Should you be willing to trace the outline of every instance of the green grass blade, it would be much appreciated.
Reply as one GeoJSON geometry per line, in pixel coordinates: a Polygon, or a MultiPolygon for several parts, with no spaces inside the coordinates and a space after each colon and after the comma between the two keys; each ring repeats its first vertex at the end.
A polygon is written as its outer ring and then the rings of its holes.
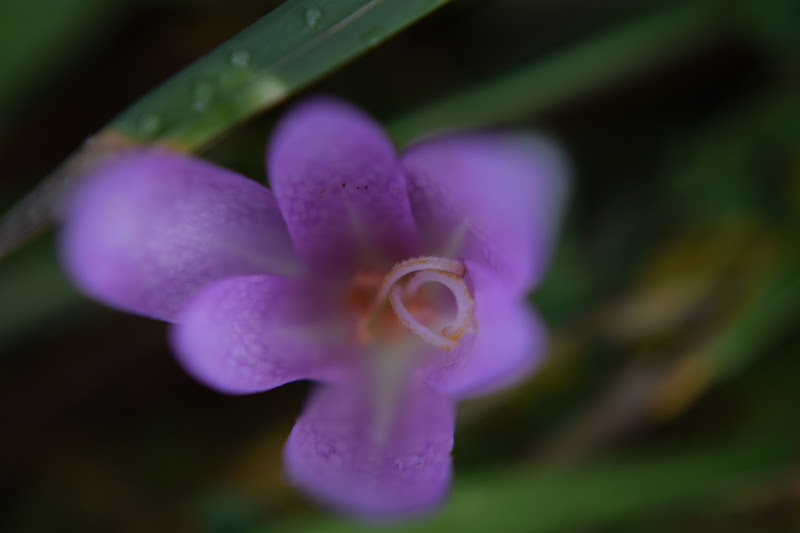
{"type": "MultiPolygon", "coordinates": [[[[790,446],[772,440],[751,438],[731,446],[720,446],[715,449],[641,458],[629,458],[589,465],[536,470],[524,468],[475,472],[457,478],[450,501],[441,513],[425,521],[384,528],[388,532],[434,533],[441,531],[477,532],[496,531],[525,533],[600,530],[630,519],[676,507],[686,508],[713,497],[731,494],[749,484],[766,479],[780,469],[791,455],[790,446]]],[[[373,531],[366,527],[330,518],[283,525],[282,530],[293,533],[351,533],[373,531]]]]}
{"type": "Polygon", "coordinates": [[[373,47],[407,25],[420,18],[448,0],[318,0],[314,2],[290,0],[175,76],[133,105],[112,122],[111,128],[134,140],[167,144],[189,151],[196,150],[245,119],[273,105],[366,50],[373,47]]]}
{"type": "MultiPolygon", "coordinates": [[[[446,531],[472,532],[495,531],[529,533],[533,532],[594,531],[617,530],[621,524],[643,518],[655,519],[682,510],[707,508],[720,500],[736,496],[758,484],[782,475],[795,460],[800,433],[796,423],[797,401],[786,401],[796,386],[791,376],[796,375],[797,359],[784,358],[782,362],[753,374],[747,384],[759,390],[768,382],[773,394],[752,397],[752,408],[762,416],[747,418],[735,434],[729,434],[721,440],[692,445],[675,446],[668,443],[664,451],[641,455],[621,454],[614,458],[564,466],[523,466],[475,471],[457,475],[450,500],[441,512],[427,520],[385,527],[385,531],[393,533],[407,532],[420,533],[446,531]]],[[[328,517],[314,519],[302,519],[282,524],[281,531],[295,533],[352,533],[370,531],[374,529],[328,517]]],[[[688,441],[700,443],[695,436],[688,441]]]]}
{"type": "Polygon", "coordinates": [[[126,144],[143,142],[164,144],[184,151],[196,151],[250,117],[267,109],[351,59],[375,46],[404,27],[424,16],[449,0],[315,0],[288,0],[248,28],[171,78],[128,108],[86,144],[0,220],[0,259],[48,227],[57,218],[61,203],[73,184],[102,156],[126,144]]]}
{"type": "Polygon", "coordinates": [[[486,125],[531,115],[607,84],[693,48],[712,35],[721,22],[715,1],[701,0],[696,2],[683,2],[627,23],[547,56],[535,60],[493,80],[482,81],[455,94],[450,94],[414,112],[406,114],[388,125],[389,134],[401,145],[418,136],[436,129],[486,125]]]}
{"type": "Polygon", "coordinates": [[[783,332],[791,330],[800,309],[800,278],[797,274],[800,270],[800,256],[795,249],[779,258],[776,265],[763,278],[743,308],[732,320],[710,347],[711,365],[717,379],[732,378],[751,367],[755,361],[772,353],[768,346],[783,332]]]}

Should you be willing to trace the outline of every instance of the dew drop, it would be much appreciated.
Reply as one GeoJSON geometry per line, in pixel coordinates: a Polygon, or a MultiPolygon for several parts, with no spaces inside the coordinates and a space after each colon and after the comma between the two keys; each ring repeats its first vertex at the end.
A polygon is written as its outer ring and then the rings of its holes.
{"type": "Polygon", "coordinates": [[[369,46],[373,46],[377,44],[385,32],[384,28],[381,26],[376,26],[363,33],[359,36],[360,40],[369,46]]]}
{"type": "Polygon", "coordinates": [[[322,13],[318,8],[310,8],[305,11],[305,22],[308,28],[313,28],[321,17],[322,13]]]}
{"type": "Polygon", "coordinates": [[[202,81],[195,84],[192,89],[192,108],[196,111],[203,111],[207,109],[214,97],[214,89],[211,83],[207,81],[202,81]]]}
{"type": "Polygon", "coordinates": [[[140,137],[148,138],[154,136],[160,129],[162,125],[162,121],[160,117],[153,113],[147,113],[138,118],[137,124],[137,132],[140,137]]]}
{"type": "Polygon", "coordinates": [[[229,61],[232,66],[243,69],[249,66],[251,58],[251,54],[249,50],[243,49],[232,52],[229,58],[229,61]]]}

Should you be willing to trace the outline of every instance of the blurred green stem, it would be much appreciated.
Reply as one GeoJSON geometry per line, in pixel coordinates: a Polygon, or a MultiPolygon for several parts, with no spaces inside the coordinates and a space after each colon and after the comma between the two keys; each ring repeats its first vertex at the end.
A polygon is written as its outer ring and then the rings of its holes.
{"type": "Polygon", "coordinates": [[[521,116],[530,116],[627,76],[639,70],[650,68],[663,61],[697,47],[702,41],[710,39],[719,27],[718,3],[707,0],[669,4],[667,8],[541,58],[536,58],[528,64],[489,81],[481,81],[459,92],[448,94],[439,100],[390,122],[388,129],[395,140],[402,145],[417,136],[438,129],[471,126],[480,126],[517,119],[521,116]]]}

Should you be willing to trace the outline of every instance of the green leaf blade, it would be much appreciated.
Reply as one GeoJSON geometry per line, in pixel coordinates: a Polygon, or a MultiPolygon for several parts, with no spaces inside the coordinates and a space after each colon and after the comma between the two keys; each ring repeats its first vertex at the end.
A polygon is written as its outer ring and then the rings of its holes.
{"type": "Polygon", "coordinates": [[[63,202],[76,182],[107,154],[131,144],[154,143],[189,152],[196,152],[250,117],[262,112],[386,39],[449,0],[317,0],[313,6],[306,0],[288,0],[234,37],[181,71],[127,108],[44,180],[0,219],[0,260],[58,220],[63,202]]]}
{"type": "Polygon", "coordinates": [[[231,39],[174,76],[119,115],[109,126],[133,141],[160,143],[187,151],[195,151],[247,118],[276,104],[342,64],[371,48],[447,1],[440,0],[323,0],[310,7],[307,2],[289,0],[231,39]]]}

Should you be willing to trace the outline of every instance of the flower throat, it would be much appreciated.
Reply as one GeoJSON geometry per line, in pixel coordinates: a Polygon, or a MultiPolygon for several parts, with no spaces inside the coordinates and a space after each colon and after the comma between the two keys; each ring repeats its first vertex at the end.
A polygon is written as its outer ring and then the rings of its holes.
{"type": "Polygon", "coordinates": [[[397,263],[384,277],[375,272],[359,272],[354,276],[350,300],[360,312],[358,339],[366,344],[378,333],[382,336],[391,337],[401,333],[395,325],[399,323],[407,331],[424,341],[440,349],[449,351],[458,346],[463,335],[476,327],[474,316],[474,301],[465,281],[466,270],[463,264],[456,260],[430,256],[421,256],[397,263]],[[425,283],[437,283],[449,290],[454,297],[456,308],[455,318],[443,327],[431,325],[445,312],[423,296],[421,288],[425,283]]]}

